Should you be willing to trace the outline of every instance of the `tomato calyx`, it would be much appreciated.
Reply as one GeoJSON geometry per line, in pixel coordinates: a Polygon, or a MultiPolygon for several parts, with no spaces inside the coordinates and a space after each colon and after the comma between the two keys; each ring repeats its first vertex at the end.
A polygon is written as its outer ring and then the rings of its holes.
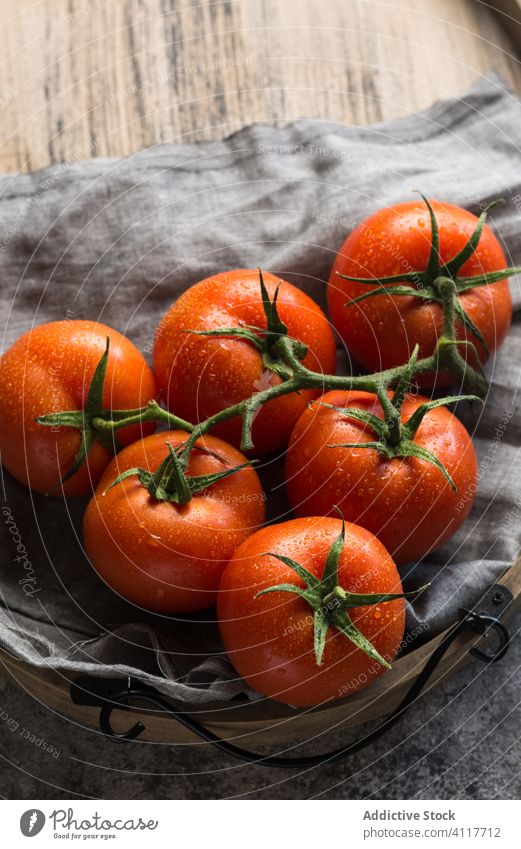
{"type": "Polygon", "coordinates": [[[110,340],[107,336],[105,350],[96,367],[89,388],[85,408],[80,410],[62,411],[48,414],[38,417],[36,421],[43,426],[57,428],[64,426],[77,428],[81,434],[81,439],[79,447],[71,465],[58,483],[63,484],[75,474],[86,459],[96,439],[113,455],[117,453],[118,447],[116,436],[114,432],[98,432],[93,423],[96,417],[102,416],[104,412],[102,403],[103,391],[109,353],[110,340]]]}
{"type": "Polygon", "coordinates": [[[256,597],[275,592],[286,592],[295,594],[307,603],[313,612],[314,634],[314,653],[317,666],[321,666],[329,628],[333,627],[352,643],[381,665],[390,669],[390,663],[378,652],[374,646],[360,631],[350,619],[349,609],[380,604],[418,594],[425,589],[427,585],[411,593],[375,593],[365,594],[348,591],[339,584],[338,569],[339,559],[345,544],[345,524],[342,516],[342,530],[333,542],[327,555],[321,579],[318,578],[303,566],[290,558],[273,552],[267,552],[264,556],[274,557],[294,571],[304,582],[305,588],[289,583],[274,585],[258,592],[256,597]]]}
{"type": "Polygon", "coordinates": [[[361,448],[376,450],[388,459],[412,457],[431,463],[441,472],[453,490],[457,488],[450,474],[438,457],[415,441],[415,436],[423,420],[428,413],[436,408],[460,401],[481,401],[477,395],[448,396],[422,403],[406,422],[401,420],[401,411],[417,361],[419,347],[417,344],[392,397],[388,393],[387,387],[381,385],[376,394],[384,415],[383,419],[371,412],[355,407],[340,407],[324,403],[320,405],[336,410],[345,417],[353,419],[366,425],[373,431],[377,438],[371,441],[364,441],[327,445],[332,448],[356,449],[361,448]]]}
{"type": "MultiPolygon", "coordinates": [[[[194,496],[203,492],[219,481],[244,468],[251,465],[251,460],[240,465],[228,468],[223,471],[196,476],[189,475],[187,469],[190,453],[186,451],[186,442],[174,447],[167,441],[168,454],[156,470],[152,472],[144,468],[136,467],[126,470],[112,482],[103,494],[131,476],[137,476],[141,484],[155,501],[166,501],[181,505],[187,504],[194,496]]],[[[213,456],[221,462],[225,462],[221,456],[201,446],[195,446],[195,450],[213,456]]]]}
{"type": "Polygon", "coordinates": [[[421,299],[425,302],[436,302],[445,307],[446,299],[440,285],[443,279],[448,278],[453,281],[452,307],[456,316],[464,326],[479,342],[488,354],[488,348],[483,335],[462,307],[459,296],[477,287],[489,285],[505,279],[521,272],[521,268],[511,267],[496,271],[464,277],[458,276],[460,270],[477,248],[490,210],[504,200],[500,199],[493,201],[486,206],[479,218],[475,230],[461,250],[447,263],[442,262],[439,253],[439,232],[436,217],[431,204],[426,196],[419,192],[428,209],[431,227],[431,246],[426,268],[422,271],[416,270],[381,278],[363,278],[337,273],[344,280],[377,287],[346,302],[347,307],[372,297],[382,295],[409,296],[421,299]]]}
{"type": "Polygon", "coordinates": [[[165,410],[153,398],[144,407],[128,410],[106,410],[103,406],[103,392],[110,347],[110,339],[107,335],[105,350],[97,365],[89,386],[85,408],[80,410],[60,411],[42,415],[36,419],[38,424],[55,429],[62,427],[76,427],[81,433],[80,445],[71,465],[56,486],[64,483],[72,477],[86,460],[95,441],[100,442],[113,457],[120,449],[116,431],[122,428],[150,421],[157,422],[164,421],[172,427],[178,427],[189,432],[195,428],[192,424],[165,410]]]}
{"type": "Polygon", "coordinates": [[[307,346],[298,340],[291,338],[288,333],[288,327],[281,319],[278,312],[277,302],[280,286],[280,282],[271,301],[264,282],[262,270],[258,268],[261,293],[263,308],[266,319],[266,327],[262,328],[252,325],[243,325],[235,327],[226,327],[197,331],[193,330],[183,331],[194,335],[235,338],[243,339],[251,343],[261,354],[265,368],[277,374],[283,381],[293,377],[293,370],[284,357],[280,339],[290,340],[293,355],[299,362],[303,360],[307,352],[307,346]]]}

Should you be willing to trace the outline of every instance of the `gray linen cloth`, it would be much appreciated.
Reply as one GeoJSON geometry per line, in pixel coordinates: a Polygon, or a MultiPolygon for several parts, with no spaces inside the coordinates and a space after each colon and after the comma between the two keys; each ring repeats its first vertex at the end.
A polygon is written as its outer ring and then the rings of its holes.
{"type": "MultiPolygon", "coordinates": [[[[98,319],[119,329],[148,354],[158,320],[180,292],[199,279],[226,268],[262,266],[299,285],[324,306],[325,283],[335,252],[353,225],[379,207],[413,197],[414,189],[479,212],[481,204],[501,196],[507,202],[493,212],[493,225],[506,250],[509,262],[521,264],[521,103],[493,73],[462,98],[446,100],[413,117],[361,129],[318,120],[300,120],[283,128],[253,125],[223,141],[158,146],[124,159],[104,159],[54,166],[34,174],[4,176],[0,181],[0,292],[4,350],[32,324],[69,317],[98,319]]],[[[186,704],[201,705],[228,701],[241,693],[256,697],[237,677],[222,654],[212,610],[188,618],[150,615],[120,600],[96,577],[81,548],[81,522],[85,501],[69,502],[33,494],[3,474],[0,646],[37,667],[58,670],[68,681],[81,672],[108,676],[132,674],[186,704]],[[27,559],[18,559],[20,542],[27,559]]],[[[517,556],[521,534],[518,389],[521,355],[520,292],[517,280],[511,282],[516,310],[511,334],[489,370],[491,388],[485,409],[461,411],[473,434],[481,463],[479,490],[473,512],[460,532],[424,564],[405,567],[401,572],[409,589],[431,580],[431,587],[408,611],[408,628],[415,642],[429,639],[455,619],[459,605],[471,605],[517,556]]],[[[265,475],[265,484],[273,493],[272,517],[285,515],[280,460],[265,475]]]]}

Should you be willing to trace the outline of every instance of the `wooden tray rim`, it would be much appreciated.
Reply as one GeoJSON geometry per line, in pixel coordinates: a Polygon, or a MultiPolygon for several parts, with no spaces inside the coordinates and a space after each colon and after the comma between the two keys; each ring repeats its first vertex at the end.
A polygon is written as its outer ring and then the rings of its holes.
{"type": "MultiPolygon", "coordinates": [[[[395,662],[392,669],[367,688],[344,698],[312,709],[294,709],[270,700],[227,705],[179,706],[215,733],[236,741],[253,736],[268,742],[307,738],[311,734],[320,733],[340,727],[350,728],[390,713],[399,702],[433,651],[445,635],[446,630],[395,662]]],[[[11,655],[5,649],[0,649],[0,662],[7,678],[29,693],[43,705],[70,719],[95,728],[98,726],[99,708],[72,704],[69,691],[72,676],[36,667],[11,655]]],[[[114,727],[121,731],[140,719],[146,727],[141,739],[160,742],[191,742],[195,737],[171,717],[136,707],[131,712],[114,710],[114,727]]],[[[449,649],[436,670],[424,693],[462,666],[469,658],[468,649],[482,638],[470,633],[457,639],[449,649]]],[[[509,568],[497,582],[511,591],[513,598],[504,618],[508,617],[521,607],[521,556],[509,568]]]]}

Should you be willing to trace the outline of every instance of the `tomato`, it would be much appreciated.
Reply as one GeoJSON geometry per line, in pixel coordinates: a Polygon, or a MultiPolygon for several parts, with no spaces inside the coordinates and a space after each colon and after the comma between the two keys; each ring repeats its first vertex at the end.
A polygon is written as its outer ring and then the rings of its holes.
{"type": "MultiPolygon", "coordinates": [[[[112,454],[96,439],[87,458],[75,474],[60,487],[60,480],[71,467],[80,445],[81,436],[78,428],[63,426],[44,427],[35,420],[45,414],[84,409],[91,380],[106,348],[106,339],[111,340],[103,389],[103,404],[105,408],[131,409],[144,405],[158,394],[155,379],[142,355],[130,341],[114,329],[99,323],[80,320],[65,320],[40,325],[21,336],[0,360],[0,452],[3,465],[15,478],[38,492],[79,496],[90,493],[110,460],[112,454]]],[[[123,428],[117,435],[122,446],[155,429],[155,424],[123,428]]]]}
{"type": "MultiPolygon", "coordinates": [[[[477,486],[477,459],[471,439],[463,424],[444,406],[428,411],[412,439],[415,445],[437,457],[453,480],[455,492],[439,468],[432,463],[414,456],[388,457],[374,448],[339,447],[345,444],[375,442],[375,433],[368,425],[344,414],[341,409],[352,408],[369,412],[383,420],[382,408],[375,394],[358,391],[333,391],[325,394],[301,416],[292,434],[286,458],[286,488],[293,511],[298,516],[330,514],[337,505],[349,521],[357,522],[375,534],[392,554],[398,564],[421,558],[450,538],[461,525],[471,509],[477,486]]],[[[429,399],[420,396],[405,395],[399,418],[403,424],[429,399]]]]}
{"type": "MultiPolygon", "coordinates": [[[[154,499],[135,474],[110,487],[120,474],[135,467],[156,471],[168,455],[168,446],[181,446],[188,437],[182,430],[154,434],[127,447],[115,457],[106,470],[86,511],[83,528],[85,549],[95,570],[114,591],[135,604],[148,610],[167,613],[194,611],[207,607],[214,602],[222,572],[234,551],[264,520],[264,495],[256,472],[249,466],[233,473],[194,495],[188,503],[180,505],[173,502],[154,499]]],[[[189,475],[196,476],[220,473],[245,463],[244,455],[217,437],[208,436],[199,440],[191,454],[187,469],[189,475]]]]}
{"type": "MultiPolygon", "coordinates": [[[[422,272],[427,268],[432,240],[428,209],[422,200],[397,204],[378,211],[359,224],[346,239],[335,260],[328,283],[328,304],[331,320],[351,353],[371,372],[382,370],[407,362],[416,343],[420,345],[420,357],[430,357],[443,330],[443,309],[439,302],[406,295],[379,294],[355,303],[354,299],[380,287],[344,280],[338,274],[367,279],[381,279],[389,276],[422,272]]],[[[459,303],[483,340],[458,320],[456,324],[457,339],[466,339],[475,345],[482,363],[503,341],[511,323],[512,307],[507,278],[488,285],[482,285],[459,294],[459,303]]],[[[472,213],[451,204],[431,201],[439,232],[439,265],[446,263],[458,254],[475,230],[478,220],[472,213]]],[[[476,249],[454,276],[455,280],[505,269],[506,261],[502,248],[489,227],[485,224],[476,249]]],[[[461,355],[474,366],[477,360],[468,346],[460,346],[461,355]]],[[[430,373],[419,380],[420,385],[431,386],[436,376],[430,373]]],[[[451,383],[450,376],[439,374],[435,383],[441,386],[451,383]]],[[[420,284],[413,279],[407,284],[418,290],[420,284]]]]}
{"type": "MultiPolygon", "coordinates": [[[[281,383],[282,377],[266,365],[266,359],[250,340],[231,336],[209,336],[192,334],[188,331],[204,331],[236,327],[266,328],[267,322],[262,299],[258,271],[240,269],[219,274],[199,282],[183,293],[167,313],[158,327],[154,350],[154,368],[162,394],[169,409],[183,418],[196,423],[251,396],[260,390],[281,383]]],[[[280,283],[277,304],[279,317],[287,327],[289,335],[309,347],[303,362],[307,367],[319,372],[334,373],[336,361],[335,341],[326,317],[317,305],[305,294],[294,286],[270,274],[264,274],[264,281],[269,296],[272,300],[280,283]]],[[[317,391],[307,390],[270,400],[256,415],[253,427],[254,454],[265,454],[282,448],[286,445],[296,420],[317,391]]],[[[219,424],[213,432],[235,445],[240,446],[242,422],[237,417],[219,424]]]]}
{"type": "Polygon", "coordinates": [[[354,599],[343,609],[346,593],[364,594],[402,593],[401,582],[394,562],[382,544],[368,531],[354,524],[345,524],[345,540],[340,539],[342,522],[337,518],[308,517],[266,527],[251,536],[238,548],[223,574],[218,596],[218,614],[220,630],[227,654],[239,674],[254,688],[267,697],[296,706],[311,706],[348,695],[368,685],[384,672],[385,666],[374,658],[379,655],[388,663],[394,658],[403,637],[405,618],[403,598],[379,603],[377,598],[354,599]],[[326,624],[321,658],[315,652],[315,618],[319,616],[301,594],[308,584],[296,571],[273,555],[289,558],[319,581],[315,590],[322,602],[326,624]],[[336,567],[331,586],[324,590],[326,561],[340,538],[336,567]],[[345,635],[347,628],[353,635],[353,640],[345,635]],[[327,600],[330,594],[338,606],[327,600]],[[267,590],[282,585],[281,590],[267,590]],[[287,590],[295,585],[295,593],[287,590]]]}

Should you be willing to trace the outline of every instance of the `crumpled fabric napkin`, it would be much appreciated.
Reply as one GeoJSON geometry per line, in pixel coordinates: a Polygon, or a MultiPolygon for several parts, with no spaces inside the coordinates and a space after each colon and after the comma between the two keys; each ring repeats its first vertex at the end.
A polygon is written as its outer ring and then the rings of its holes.
{"type": "MultiPolygon", "coordinates": [[[[148,353],[159,318],[182,290],[202,278],[225,268],[261,266],[299,285],[324,307],[325,283],[336,251],[352,226],[377,208],[412,197],[414,189],[480,212],[480,205],[501,195],[507,202],[493,212],[493,226],[505,246],[509,262],[521,264],[521,103],[493,73],[460,98],[442,101],[419,115],[370,127],[351,127],[318,120],[301,120],[282,128],[254,124],[223,141],[157,146],[125,159],[104,159],[54,166],[30,175],[9,175],[0,179],[0,297],[4,350],[34,323],[65,318],[95,318],[114,326],[148,353]]],[[[81,547],[81,519],[86,504],[33,495],[3,473],[0,633],[0,646],[37,667],[56,670],[68,680],[80,673],[135,676],[185,704],[200,705],[227,702],[242,693],[255,697],[224,659],[212,610],[187,618],[149,615],[115,597],[91,570],[81,547]]],[[[472,515],[454,539],[423,563],[402,568],[406,588],[412,589],[430,580],[431,586],[407,611],[412,644],[431,638],[455,619],[459,605],[471,606],[517,556],[521,534],[518,385],[521,356],[520,294],[518,280],[512,280],[515,318],[507,341],[490,367],[491,390],[484,411],[464,411],[466,423],[472,430],[480,460],[479,490],[472,515]]],[[[279,487],[273,508],[274,516],[284,507],[279,487]]],[[[280,467],[273,470],[268,486],[283,478],[280,467]]]]}

